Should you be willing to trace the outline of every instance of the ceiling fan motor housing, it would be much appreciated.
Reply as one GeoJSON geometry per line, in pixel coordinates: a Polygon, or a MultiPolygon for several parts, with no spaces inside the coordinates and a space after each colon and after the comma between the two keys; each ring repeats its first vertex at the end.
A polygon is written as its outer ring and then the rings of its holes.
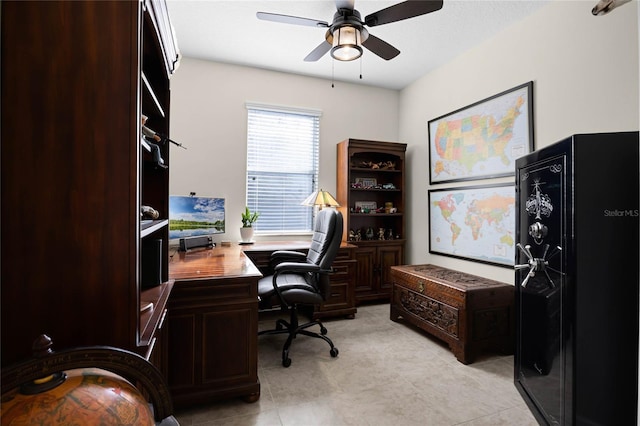
{"type": "Polygon", "coordinates": [[[328,43],[333,44],[333,34],[337,32],[341,28],[345,26],[350,26],[361,32],[361,43],[365,42],[369,36],[368,31],[363,26],[360,13],[356,10],[344,9],[338,9],[334,15],[332,23],[329,28],[329,29],[325,35],[325,38],[328,43]]]}

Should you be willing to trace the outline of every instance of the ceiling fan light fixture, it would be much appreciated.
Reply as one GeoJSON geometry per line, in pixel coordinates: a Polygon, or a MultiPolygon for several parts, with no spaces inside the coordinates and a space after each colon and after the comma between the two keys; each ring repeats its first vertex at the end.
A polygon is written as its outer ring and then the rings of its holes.
{"type": "Polygon", "coordinates": [[[342,61],[351,61],[357,59],[361,56],[363,51],[361,46],[362,40],[362,36],[360,30],[352,26],[346,25],[336,29],[333,34],[333,46],[331,50],[331,55],[334,59],[342,61]]]}

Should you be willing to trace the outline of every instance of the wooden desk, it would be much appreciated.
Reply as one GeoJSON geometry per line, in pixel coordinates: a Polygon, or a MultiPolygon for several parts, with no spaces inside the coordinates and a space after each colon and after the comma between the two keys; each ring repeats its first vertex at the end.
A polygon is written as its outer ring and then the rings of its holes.
{"type": "Polygon", "coordinates": [[[257,282],[263,276],[238,245],[174,253],[169,263],[169,276],[175,281],[168,305],[168,381],[175,408],[207,402],[216,399],[234,397],[243,397],[249,402],[258,401],[260,394],[260,385],[257,373],[258,303],[257,282]]]}
{"type": "MultiPolygon", "coordinates": [[[[242,397],[249,402],[258,401],[260,394],[260,386],[257,371],[258,306],[257,282],[263,276],[261,272],[268,273],[270,254],[277,250],[292,250],[306,252],[310,243],[303,241],[268,242],[209,249],[198,249],[187,252],[176,252],[169,261],[169,278],[175,281],[168,305],[167,333],[168,337],[168,381],[174,405],[178,408],[223,398],[242,397]]],[[[313,318],[341,315],[352,316],[356,313],[354,276],[355,272],[355,246],[343,243],[333,266],[336,271],[331,278],[331,296],[327,302],[314,308],[313,318]]]]}

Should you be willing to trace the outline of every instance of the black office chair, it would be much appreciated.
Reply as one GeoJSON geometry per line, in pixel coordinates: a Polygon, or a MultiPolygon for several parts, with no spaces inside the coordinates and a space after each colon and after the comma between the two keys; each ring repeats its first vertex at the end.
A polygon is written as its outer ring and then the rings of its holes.
{"type": "Polygon", "coordinates": [[[341,214],[333,209],[325,208],[318,213],[315,224],[311,244],[307,254],[293,251],[277,251],[272,254],[270,261],[275,275],[263,277],[259,282],[258,289],[262,309],[270,308],[274,299],[280,305],[283,310],[288,310],[290,314],[290,320],[278,319],[275,329],[262,331],[258,334],[289,334],[282,351],[282,366],[290,367],[289,348],[293,340],[299,334],[323,339],[331,346],[330,353],[331,357],[337,357],[338,350],[330,339],[326,336],[327,330],[318,319],[304,324],[299,324],[298,317],[298,305],[317,305],[326,300],[329,294],[329,275],[332,270],[331,266],[340,247],[343,229],[343,219],[341,214]],[[306,329],[314,325],[320,325],[320,333],[312,332],[306,329]]]}

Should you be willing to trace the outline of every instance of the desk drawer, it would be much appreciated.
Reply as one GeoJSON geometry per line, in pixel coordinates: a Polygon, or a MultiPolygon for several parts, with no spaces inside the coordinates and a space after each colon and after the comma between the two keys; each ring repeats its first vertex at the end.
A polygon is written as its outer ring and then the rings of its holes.
{"type": "Polygon", "coordinates": [[[219,280],[205,280],[185,282],[176,282],[169,302],[171,308],[183,307],[188,306],[194,308],[205,306],[223,305],[252,302],[257,300],[257,279],[243,280],[221,279],[219,280]]]}
{"type": "Polygon", "coordinates": [[[348,258],[346,260],[335,260],[332,266],[334,271],[330,276],[330,290],[328,299],[321,305],[316,307],[313,315],[314,319],[332,316],[346,316],[352,319],[357,310],[355,307],[355,289],[353,285],[353,280],[356,267],[356,261],[348,258]]]}
{"type": "Polygon", "coordinates": [[[330,293],[328,298],[322,305],[322,309],[329,309],[344,308],[349,306],[348,283],[341,283],[331,284],[330,293]]]}

